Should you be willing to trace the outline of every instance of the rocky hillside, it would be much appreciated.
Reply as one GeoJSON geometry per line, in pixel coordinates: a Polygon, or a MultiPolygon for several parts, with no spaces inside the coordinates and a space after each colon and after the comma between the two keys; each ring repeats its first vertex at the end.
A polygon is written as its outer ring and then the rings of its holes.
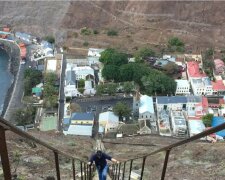
{"type": "MultiPolygon", "coordinates": [[[[152,44],[156,45],[165,43],[169,36],[178,36],[185,40],[192,47],[194,44],[196,49],[203,46],[224,47],[223,43],[225,39],[225,10],[225,3],[216,1],[212,2],[205,1],[199,2],[190,1],[186,2],[166,2],[120,1],[122,2],[114,1],[95,1],[53,2],[49,1],[47,2],[0,2],[0,20],[1,24],[10,24],[14,26],[16,30],[22,30],[39,35],[44,35],[53,33],[57,35],[59,41],[71,39],[71,33],[78,31],[82,27],[97,29],[104,34],[104,30],[113,28],[118,30],[120,38],[124,42],[133,47],[146,44],[152,44]]],[[[91,39],[90,43],[98,41],[99,46],[106,46],[111,43],[120,44],[119,40],[112,41],[102,35],[91,39]]],[[[80,42],[87,40],[81,37],[76,40],[68,41],[70,45],[77,45],[76,42],[80,42]]]]}

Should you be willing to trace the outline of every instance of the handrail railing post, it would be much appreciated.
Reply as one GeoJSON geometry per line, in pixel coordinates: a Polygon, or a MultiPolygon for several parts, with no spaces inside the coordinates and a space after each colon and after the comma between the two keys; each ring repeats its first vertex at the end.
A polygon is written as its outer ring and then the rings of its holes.
{"type": "Polygon", "coordinates": [[[92,178],[92,168],[90,164],[89,166],[89,180],[93,179],[92,178]]]}
{"type": "Polygon", "coordinates": [[[86,178],[86,164],[84,162],[84,180],[86,180],[87,176],[86,178]]]}
{"type": "Polygon", "coordinates": [[[80,165],[81,175],[81,180],[83,180],[83,172],[82,165],[82,161],[80,161],[80,165]]]}
{"type": "Polygon", "coordinates": [[[162,172],[161,180],[164,180],[166,172],[168,160],[169,158],[170,150],[169,148],[166,152],[164,163],[163,169],[162,172]]]}
{"type": "Polygon", "coordinates": [[[54,152],[53,150],[55,159],[55,164],[56,170],[57,180],[60,180],[60,174],[59,163],[58,154],[55,150],[54,152]]]}
{"type": "Polygon", "coordinates": [[[117,179],[117,174],[118,168],[118,164],[116,164],[116,171],[115,176],[115,180],[117,179]]]}
{"type": "Polygon", "coordinates": [[[122,180],[124,179],[125,175],[126,162],[124,162],[123,171],[122,180]]]}
{"type": "Polygon", "coordinates": [[[121,163],[119,163],[119,167],[118,176],[118,180],[119,180],[120,176],[121,163]]]}
{"type": "Polygon", "coordinates": [[[113,180],[115,175],[114,171],[115,169],[115,165],[113,163],[112,168],[112,180],[113,180]]]}
{"type": "Polygon", "coordinates": [[[10,180],[11,179],[11,175],[10,166],[8,154],[6,141],[5,134],[5,130],[4,128],[0,126],[0,153],[2,165],[4,175],[4,179],[8,180],[8,179],[10,180]]]}
{"type": "Polygon", "coordinates": [[[143,157],[142,167],[140,180],[142,180],[144,171],[145,163],[146,159],[146,155],[145,157],[143,157]]]}
{"type": "Polygon", "coordinates": [[[130,164],[130,168],[128,180],[130,180],[131,173],[132,169],[133,160],[131,160],[130,164]]]}
{"type": "Polygon", "coordinates": [[[77,179],[76,178],[75,171],[75,161],[76,160],[72,159],[72,163],[73,175],[73,180],[77,179]]]}

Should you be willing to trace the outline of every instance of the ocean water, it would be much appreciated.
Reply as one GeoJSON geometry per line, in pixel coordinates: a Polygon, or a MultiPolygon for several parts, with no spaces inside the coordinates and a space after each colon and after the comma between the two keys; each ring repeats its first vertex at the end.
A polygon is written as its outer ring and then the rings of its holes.
{"type": "Polygon", "coordinates": [[[7,53],[3,50],[0,47],[0,115],[1,115],[3,108],[5,99],[7,95],[8,90],[13,82],[13,75],[10,73],[9,68],[9,57],[7,53]]]}

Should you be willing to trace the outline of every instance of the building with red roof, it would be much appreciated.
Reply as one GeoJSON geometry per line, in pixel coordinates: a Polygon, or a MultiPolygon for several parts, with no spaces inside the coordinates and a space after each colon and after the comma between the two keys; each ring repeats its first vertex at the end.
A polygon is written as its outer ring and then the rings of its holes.
{"type": "Polygon", "coordinates": [[[191,62],[187,62],[187,72],[188,78],[191,84],[191,85],[194,95],[212,95],[213,91],[212,89],[212,85],[210,80],[207,76],[199,67],[199,63],[195,61],[189,61],[191,62]]]}
{"type": "Polygon", "coordinates": [[[213,93],[216,94],[224,94],[225,92],[225,87],[223,83],[223,80],[216,80],[214,83],[212,80],[211,84],[212,82],[213,89],[213,93]]]}
{"type": "Polygon", "coordinates": [[[189,79],[192,78],[199,78],[206,77],[206,75],[203,71],[199,69],[199,63],[194,61],[189,61],[191,62],[187,62],[187,74],[189,79]]]}
{"type": "Polygon", "coordinates": [[[215,67],[215,71],[213,72],[217,75],[223,74],[225,70],[225,66],[224,62],[220,59],[215,59],[214,61],[215,67]]]}

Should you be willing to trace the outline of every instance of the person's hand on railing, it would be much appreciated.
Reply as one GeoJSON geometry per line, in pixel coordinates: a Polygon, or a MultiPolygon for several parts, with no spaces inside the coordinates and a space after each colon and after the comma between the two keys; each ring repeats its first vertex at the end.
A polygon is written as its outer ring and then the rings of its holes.
{"type": "Polygon", "coordinates": [[[93,164],[90,162],[88,162],[87,165],[91,166],[93,164]]]}
{"type": "Polygon", "coordinates": [[[118,164],[121,163],[117,160],[113,158],[110,160],[114,163],[118,164]]]}

